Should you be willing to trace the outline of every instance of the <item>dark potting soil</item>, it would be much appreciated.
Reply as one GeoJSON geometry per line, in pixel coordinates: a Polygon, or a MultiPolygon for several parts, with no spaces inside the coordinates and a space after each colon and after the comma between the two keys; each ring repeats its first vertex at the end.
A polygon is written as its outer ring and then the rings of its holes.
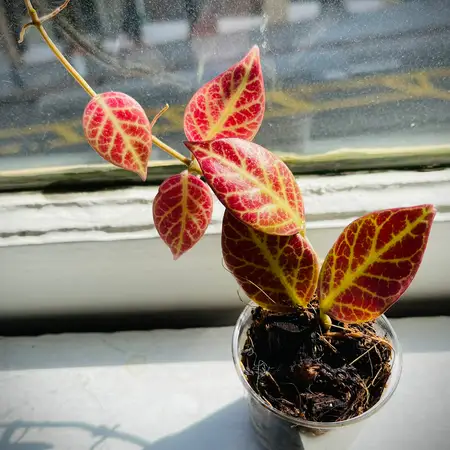
{"type": "Polygon", "coordinates": [[[383,392],[391,371],[390,361],[392,350],[389,343],[376,333],[371,323],[346,326],[342,323],[333,321],[333,327],[327,332],[322,329],[316,303],[307,308],[291,313],[272,313],[258,307],[253,312],[253,321],[241,356],[245,375],[253,389],[274,408],[286,414],[311,421],[332,422],[341,421],[360,415],[377,403],[383,392]]]}

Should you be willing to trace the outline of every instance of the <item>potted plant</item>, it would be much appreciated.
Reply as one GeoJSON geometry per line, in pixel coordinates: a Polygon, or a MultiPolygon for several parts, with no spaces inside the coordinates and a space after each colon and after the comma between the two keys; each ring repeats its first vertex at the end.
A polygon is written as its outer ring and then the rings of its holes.
{"type": "Polygon", "coordinates": [[[243,59],[199,89],[185,108],[184,126],[190,157],[184,156],[153,135],[152,126],[165,109],[150,123],[139,103],[124,93],[112,92],[96,94],[59,51],[43,29],[42,22],[56,15],[62,7],[40,19],[29,0],[25,0],[32,21],[24,29],[34,25],[58,58],[91,97],[83,116],[83,127],[88,142],[103,158],[119,167],[135,172],[144,180],[153,143],[186,165],[186,170],[167,178],[160,186],[153,203],[154,224],[176,260],[193,247],[203,236],[211,219],[214,194],[225,207],[222,234],[222,248],[225,265],[251,300],[239,318],[233,337],[233,358],[240,378],[248,392],[251,418],[261,442],[268,448],[303,449],[347,448],[360,424],[384,405],[396,388],[401,372],[401,352],[395,333],[383,313],[400,298],[412,281],[420,265],[436,211],[433,205],[421,205],[373,212],[355,220],[344,230],[321,263],[307,237],[302,195],[294,176],[282,160],[268,150],[252,142],[262,123],[265,106],[264,85],[258,47],[253,47],[243,59]]]}

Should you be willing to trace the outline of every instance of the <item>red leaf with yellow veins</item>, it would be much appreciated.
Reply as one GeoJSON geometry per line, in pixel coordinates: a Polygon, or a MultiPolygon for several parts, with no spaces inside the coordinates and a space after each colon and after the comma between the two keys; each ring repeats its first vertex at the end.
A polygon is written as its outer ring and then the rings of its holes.
{"type": "Polygon", "coordinates": [[[203,236],[211,219],[213,208],[213,199],[209,187],[198,177],[185,171],[180,174],[174,175],[165,180],[160,186],[153,203],[153,215],[155,227],[163,240],[170,248],[175,260],[195,245],[203,236]]]}
{"type": "Polygon", "coordinates": [[[265,92],[259,50],[256,45],[242,60],[206,84],[196,92],[186,107],[184,119],[184,128],[187,139],[191,141],[203,141],[226,137],[238,137],[243,139],[252,140],[257,133],[262,122],[265,108],[265,92]]]}
{"type": "Polygon", "coordinates": [[[337,320],[349,323],[358,323],[374,320],[395,303],[409,286],[417,272],[423,257],[432,224],[436,211],[433,205],[421,205],[413,207],[390,209],[371,213],[356,220],[346,227],[335,243],[325,259],[321,270],[318,289],[321,310],[337,320]]]}
{"type": "Polygon", "coordinates": [[[83,126],[86,138],[94,150],[107,161],[119,167],[137,173],[145,181],[147,174],[147,167],[152,147],[152,130],[151,125],[143,109],[138,102],[126,94],[118,92],[109,92],[99,94],[92,98],[85,109],[83,117],[83,126]]]}
{"type": "Polygon", "coordinates": [[[250,298],[264,308],[276,311],[286,311],[292,309],[295,305],[306,306],[315,293],[319,272],[317,257],[309,242],[299,234],[291,236],[278,236],[270,235],[257,231],[235,218],[230,212],[226,210],[223,222],[222,239],[222,250],[225,263],[240,285],[250,298]]]}
{"type": "Polygon", "coordinates": [[[300,190],[292,173],[280,159],[268,150],[254,143],[236,138],[229,138],[206,142],[190,142],[184,143],[194,155],[200,166],[204,176],[222,204],[232,212],[236,217],[254,228],[267,234],[284,235],[291,235],[304,231],[304,211],[303,202],[300,190]]]}

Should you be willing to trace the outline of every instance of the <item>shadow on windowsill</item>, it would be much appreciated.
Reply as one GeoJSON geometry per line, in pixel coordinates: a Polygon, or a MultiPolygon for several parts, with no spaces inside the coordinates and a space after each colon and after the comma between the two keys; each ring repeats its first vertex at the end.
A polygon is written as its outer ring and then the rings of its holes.
{"type": "Polygon", "coordinates": [[[247,405],[245,399],[240,399],[181,432],[163,438],[155,442],[151,442],[144,438],[120,430],[120,425],[112,428],[91,425],[83,422],[50,422],[16,421],[9,423],[0,423],[0,450],[41,450],[73,447],[67,444],[77,443],[76,449],[91,449],[100,448],[104,445],[109,448],[116,448],[125,444],[127,448],[145,450],[177,450],[182,449],[191,450],[261,450],[255,440],[250,424],[247,412],[247,405]]]}

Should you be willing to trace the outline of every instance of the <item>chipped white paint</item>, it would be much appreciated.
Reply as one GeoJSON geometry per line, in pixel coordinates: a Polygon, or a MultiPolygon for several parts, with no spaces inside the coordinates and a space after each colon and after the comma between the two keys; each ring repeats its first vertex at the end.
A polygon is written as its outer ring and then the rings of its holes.
{"type": "MultiPolygon", "coordinates": [[[[64,194],[47,194],[40,192],[0,195],[0,246],[54,243],[63,242],[128,239],[133,238],[152,238],[157,236],[153,225],[152,210],[152,203],[157,191],[156,187],[136,187],[111,191],[64,194]]],[[[313,229],[318,221],[339,219],[348,220],[365,213],[378,209],[424,203],[435,203],[440,213],[450,212],[450,169],[431,172],[403,172],[361,173],[342,176],[308,176],[297,178],[304,196],[308,227],[313,229]]],[[[207,233],[212,234],[219,232],[224,209],[220,203],[216,200],[212,223],[207,233]]]]}
{"type": "MultiPolygon", "coordinates": [[[[169,251],[157,236],[153,226],[151,204],[156,193],[154,186],[113,191],[48,195],[41,193],[1,194],[0,199],[0,281],[2,293],[0,312],[3,316],[66,313],[129,311],[167,311],[181,309],[201,309],[238,308],[240,304],[234,280],[222,267],[220,236],[223,207],[216,201],[212,224],[201,242],[175,263],[169,251]]],[[[358,216],[376,209],[423,203],[434,203],[439,211],[421,269],[402,302],[423,298],[431,299],[448,295],[448,269],[447,256],[450,252],[450,169],[430,172],[393,172],[357,174],[342,176],[302,177],[298,179],[305,198],[308,235],[320,257],[324,257],[344,226],[358,216]]]]}

